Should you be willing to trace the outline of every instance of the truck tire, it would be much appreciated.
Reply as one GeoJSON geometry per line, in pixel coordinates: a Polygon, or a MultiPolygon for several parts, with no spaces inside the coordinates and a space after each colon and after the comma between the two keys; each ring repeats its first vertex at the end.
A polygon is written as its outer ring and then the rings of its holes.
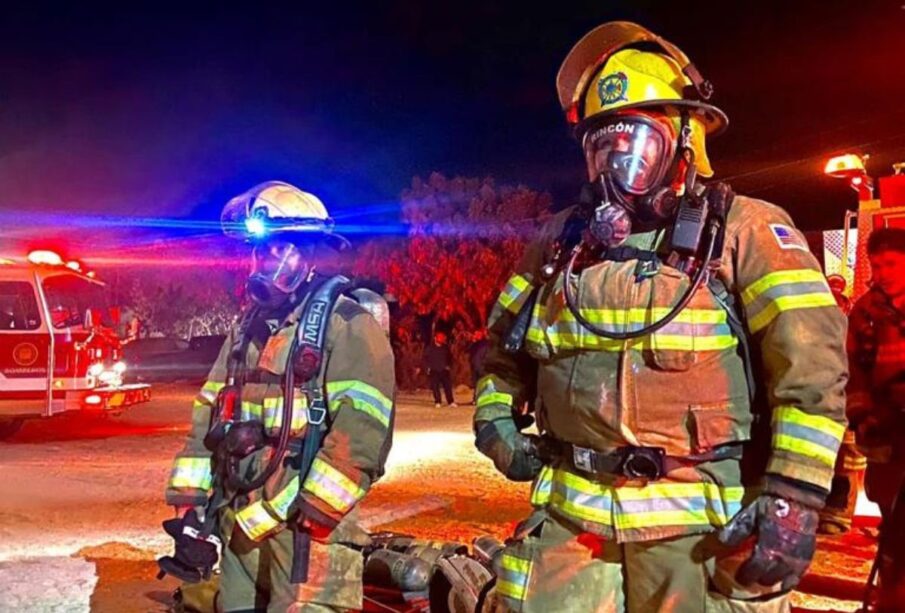
{"type": "Polygon", "coordinates": [[[4,418],[0,420],[0,440],[8,438],[12,436],[19,431],[25,421],[24,418],[4,418]]]}

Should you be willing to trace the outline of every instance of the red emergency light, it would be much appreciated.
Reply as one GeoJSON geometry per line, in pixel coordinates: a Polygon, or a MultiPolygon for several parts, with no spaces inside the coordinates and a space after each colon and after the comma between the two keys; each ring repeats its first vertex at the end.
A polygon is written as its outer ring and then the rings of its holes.
{"type": "Polygon", "coordinates": [[[865,166],[861,157],[855,154],[846,154],[833,157],[828,160],[824,169],[824,173],[834,178],[847,179],[851,180],[866,174],[865,166]]]}
{"type": "Polygon", "coordinates": [[[64,264],[63,260],[60,255],[55,252],[48,250],[36,250],[28,253],[27,260],[32,264],[37,265],[60,266],[64,264]]]}
{"type": "Polygon", "coordinates": [[[869,200],[873,198],[873,182],[865,170],[865,157],[850,153],[833,157],[828,160],[824,168],[824,174],[834,178],[847,180],[850,187],[859,194],[859,200],[869,200]]]}

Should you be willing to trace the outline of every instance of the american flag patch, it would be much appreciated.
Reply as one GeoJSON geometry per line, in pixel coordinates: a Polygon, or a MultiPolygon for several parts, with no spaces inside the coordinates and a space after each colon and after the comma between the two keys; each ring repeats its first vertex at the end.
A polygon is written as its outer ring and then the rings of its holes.
{"type": "Polygon", "coordinates": [[[770,224],[769,226],[780,247],[785,250],[792,249],[797,249],[805,251],[809,251],[808,246],[796,230],[788,226],[780,224],[770,224]]]}

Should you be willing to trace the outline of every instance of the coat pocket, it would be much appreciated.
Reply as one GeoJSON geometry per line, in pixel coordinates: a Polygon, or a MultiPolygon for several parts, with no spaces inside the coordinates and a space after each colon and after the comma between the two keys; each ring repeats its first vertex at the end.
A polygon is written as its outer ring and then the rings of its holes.
{"type": "Polygon", "coordinates": [[[747,398],[741,399],[729,399],[722,401],[690,405],[692,428],[692,449],[694,453],[701,453],[720,445],[749,440],[753,416],[748,406],[747,398]]]}

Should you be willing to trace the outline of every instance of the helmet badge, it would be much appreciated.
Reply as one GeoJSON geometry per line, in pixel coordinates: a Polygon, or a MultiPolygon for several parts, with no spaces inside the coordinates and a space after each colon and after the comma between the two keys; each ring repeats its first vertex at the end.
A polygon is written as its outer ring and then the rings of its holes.
{"type": "Polygon", "coordinates": [[[622,72],[612,73],[600,78],[598,82],[597,91],[602,106],[611,105],[617,102],[625,100],[628,87],[628,80],[626,75],[622,72]]]}

